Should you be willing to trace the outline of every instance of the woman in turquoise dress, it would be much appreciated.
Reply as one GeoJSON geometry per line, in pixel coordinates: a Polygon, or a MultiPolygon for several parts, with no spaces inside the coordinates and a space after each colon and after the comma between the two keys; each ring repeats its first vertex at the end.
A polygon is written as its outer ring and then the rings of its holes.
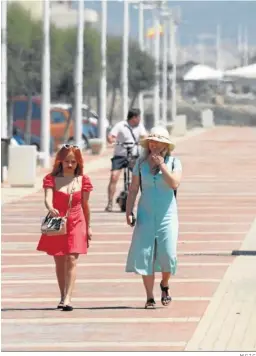
{"type": "Polygon", "coordinates": [[[137,195],[141,186],[141,194],[138,205],[137,217],[131,244],[128,255],[126,267],[126,272],[132,272],[142,275],[144,285],[147,297],[146,308],[155,306],[153,291],[154,286],[155,272],[162,272],[162,280],[160,284],[162,295],[161,302],[165,307],[170,303],[171,299],[169,295],[169,280],[171,276],[175,274],[177,263],[177,250],[178,228],[179,227],[176,197],[175,193],[180,183],[181,179],[182,168],[180,160],[171,156],[171,152],[175,146],[171,141],[167,130],[162,127],[154,127],[147,138],[140,143],[144,149],[144,154],[137,161],[133,170],[133,175],[128,197],[127,201],[126,214],[127,224],[133,227],[132,218],[132,213],[137,195]]]}

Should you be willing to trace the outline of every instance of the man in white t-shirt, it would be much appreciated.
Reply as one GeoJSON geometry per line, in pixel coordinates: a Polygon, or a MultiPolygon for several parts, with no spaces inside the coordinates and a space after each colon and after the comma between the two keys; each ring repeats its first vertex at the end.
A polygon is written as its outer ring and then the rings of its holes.
{"type": "MultiPolygon", "coordinates": [[[[122,121],[117,123],[111,130],[108,136],[108,142],[113,143],[117,142],[122,143],[134,142],[138,143],[141,139],[145,137],[147,133],[144,126],[140,121],[140,109],[130,109],[127,116],[127,121],[122,121]]],[[[108,211],[112,211],[113,202],[113,198],[116,190],[116,186],[122,169],[127,167],[127,150],[120,145],[116,145],[114,150],[114,154],[112,160],[112,166],[110,180],[108,187],[108,204],[105,210],[108,211]]],[[[139,150],[138,145],[134,145],[132,154],[134,158],[137,158],[139,154],[139,150]]]]}

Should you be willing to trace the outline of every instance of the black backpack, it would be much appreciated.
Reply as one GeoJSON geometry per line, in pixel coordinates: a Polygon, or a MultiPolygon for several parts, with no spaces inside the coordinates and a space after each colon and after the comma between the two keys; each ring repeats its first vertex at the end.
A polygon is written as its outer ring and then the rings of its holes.
{"type": "MultiPolygon", "coordinates": [[[[139,166],[139,171],[140,185],[140,189],[142,193],[142,185],[141,174],[140,163],[139,166]]],[[[175,157],[172,162],[172,170],[173,172],[174,168],[175,157]]],[[[174,193],[175,199],[177,195],[177,190],[175,188],[174,193]]]]}

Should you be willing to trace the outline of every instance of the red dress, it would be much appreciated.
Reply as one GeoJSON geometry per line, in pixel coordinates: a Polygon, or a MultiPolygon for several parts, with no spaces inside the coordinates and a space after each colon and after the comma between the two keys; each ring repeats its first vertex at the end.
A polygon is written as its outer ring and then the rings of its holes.
{"type": "MultiPolygon", "coordinates": [[[[85,174],[82,178],[82,189],[73,193],[72,203],[67,220],[67,235],[49,236],[42,234],[37,247],[37,250],[46,252],[48,255],[61,256],[73,253],[83,254],[87,254],[87,234],[86,223],[82,208],[82,192],[88,192],[92,191],[93,187],[89,178],[85,174]]],[[[68,206],[69,198],[70,194],[55,190],[55,178],[49,174],[43,179],[43,188],[53,188],[53,207],[58,210],[61,216],[65,216],[68,206]]]]}

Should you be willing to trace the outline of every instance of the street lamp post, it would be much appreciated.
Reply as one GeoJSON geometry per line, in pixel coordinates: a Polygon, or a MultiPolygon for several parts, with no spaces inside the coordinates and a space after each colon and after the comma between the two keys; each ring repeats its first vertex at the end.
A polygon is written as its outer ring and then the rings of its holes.
{"type": "Polygon", "coordinates": [[[216,68],[217,70],[221,70],[222,69],[221,54],[221,29],[220,25],[217,25],[216,38],[216,68]]]}
{"type": "Polygon", "coordinates": [[[159,71],[160,57],[160,26],[158,14],[156,8],[153,12],[154,22],[154,47],[155,67],[155,72],[156,78],[154,90],[154,126],[158,125],[160,120],[160,75],[159,71]]]}
{"type": "Polygon", "coordinates": [[[107,102],[106,104],[107,96],[107,88],[106,69],[107,61],[106,57],[107,39],[107,1],[101,0],[102,15],[101,20],[101,72],[100,95],[100,106],[99,129],[99,137],[102,141],[102,147],[104,150],[106,143],[106,127],[105,123],[107,115],[107,102]]]}
{"type": "Polygon", "coordinates": [[[174,121],[176,117],[177,111],[176,100],[176,65],[177,61],[176,44],[176,24],[173,16],[171,16],[170,21],[170,54],[172,66],[172,75],[171,92],[172,96],[171,105],[171,109],[172,121],[174,121]]]}
{"type": "MultiPolygon", "coordinates": [[[[143,51],[144,51],[144,5],[142,0],[141,0],[139,4],[139,42],[140,50],[143,51]]],[[[144,103],[143,92],[140,92],[139,95],[138,99],[139,103],[139,107],[141,112],[141,118],[143,123],[144,121],[144,103]]]]}
{"type": "Polygon", "coordinates": [[[7,163],[8,165],[7,159],[8,153],[7,155],[8,150],[7,145],[8,145],[7,138],[8,135],[7,130],[7,32],[7,0],[1,0],[1,32],[2,36],[1,41],[1,104],[2,102],[1,109],[1,143],[2,157],[5,156],[5,163],[3,159],[1,162],[1,182],[5,181],[7,177],[7,163]]]}
{"type": "Polygon", "coordinates": [[[244,34],[243,51],[243,65],[246,66],[248,65],[249,56],[248,55],[248,31],[246,26],[244,29],[244,34]]]}
{"type": "Polygon", "coordinates": [[[161,124],[166,127],[167,125],[167,89],[168,83],[167,79],[168,75],[168,28],[167,30],[168,24],[168,20],[170,16],[170,14],[166,1],[162,0],[159,4],[160,12],[160,17],[163,22],[163,32],[162,30],[163,39],[162,44],[163,42],[162,51],[162,105],[161,120],[161,124]]]}
{"type": "Polygon", "coordinates": [[[40,141],[41,151],[43,153],[42,160],[42,164],[44,168],[49,168],[50,164],[50,74],[50,13],[50,0],[45,0],[43,3],[43,52],[42,75],[42,102],[41,133],[41,137],[40,141]]]}
{"type": "Polygon", "coordinates": [[[123,49],[122,70],[122,99],[123,119],[127,118],[128,108],[129,95],[128,88],[128,72],[129,50],[129,0],[123,0],[124,12],[124,17],[123,38],[123,49]]]}
{"type": "Polygon", "coordinates": [[[7,138],[7,0],[2,0],[1,3],[1,33],[2,37],[1,42],[1,98],[2,102],[1,109],[1,137],[3,138],[7,138]]]}
{"type": "Polygon", "coordinates": [[[163,34],[163,59],[162,64],[163,62],[162,69],[162,123],[166,128],[167,122],[167,89],[168,81],[167,83],[168,67],[167,49],[168,43],[168,36],[167,25],[167,21],[168,20],[164,19],[163,34]]]}
{"type": "MultiPolygon", "coordinates": [[[[137,3],[139,3],[139,6],[135,5],[134,7],[139,10],[139,43],[141,51],[145,50],[144,29],[144,11],[147,10],[155,11],[154,10],[156,7],[156,2],[149,1],[143,0],[130,0],[130,2],[137,3]]],[[[144,102],[143,93],[139,93],[139,99],[138,97],[139,103],[139,108],[140,106],[142,121],[144,118],[144,102]]],[[[147,38],[146,49],[151,55],[151,41],[148,36],[147,38]]]]}
{"type": "Polygon", "coordinates": [[[83,55],[84,49],[83,51],[84,41],[84,1],[78,1],[77,16],[77,50],[76,57],[75,80],[75,144],[82,148],[82,119],[83,121],[82,115],[83,93],[83,55]]]}

